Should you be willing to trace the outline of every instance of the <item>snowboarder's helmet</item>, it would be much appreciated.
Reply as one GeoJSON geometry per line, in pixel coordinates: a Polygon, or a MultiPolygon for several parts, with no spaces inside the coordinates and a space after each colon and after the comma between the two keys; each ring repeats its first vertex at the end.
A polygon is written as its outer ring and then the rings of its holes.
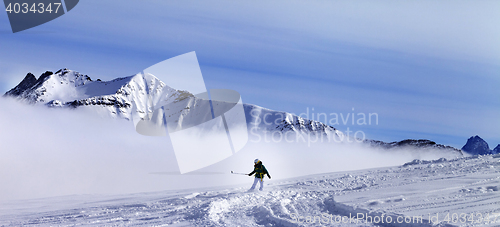
{"type": "Polygon", "coordinates": [[[256,164],[261,161],[259,159],[255,159],[254,162],[256,164]]]}

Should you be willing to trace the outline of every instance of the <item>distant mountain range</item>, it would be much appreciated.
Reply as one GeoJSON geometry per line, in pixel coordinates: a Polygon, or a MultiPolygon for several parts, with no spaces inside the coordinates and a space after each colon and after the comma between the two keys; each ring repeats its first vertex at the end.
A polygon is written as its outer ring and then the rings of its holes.
{"type": "MultiPolygon", "coordinates": [[[[118,78],[110,81],[92,80],[89,76],[67,69],[61,69],[55,73],[48,71],[42,74],[38,79],[30,73],[15,87],[7,92],[4,96],[10,96],[31,104],[41,104],[49,107],[72,108],[91,108],[100,113],[116,118],[131,120],[134,112],[142,118],[151,113],[155,105],[166,105],[165,114],[170,127],[174,127],[192,123],[193,119],[200,118],[201,110],[206,110],[206,106],[211,104],[206,100],[200,99],[186,91],[177,90],[168,86],[153,75],[149,74],[137,74],[133,76],[118,78]]],[[[323,123],[302,118],[292,114],[268,109],[249,104],[244,104],[247,123],[251,129],[258,129],[258,131],[270,131],[279,130],[284,132],[288,131],[319,134],[325,136],[337,136],[342,137],[343,133],[334,128],[323,123]]],[[[213,105],[224,104],[213,102],[213,105]]]]}
{"type": "Polygon", "coordinates": [[[367,140],[367,142],[374,146],[390,149],[409,147],[424,149],[438,149],[443,150],[454,151],[463,155],[462,150],[453,147],[440,144],[437,144],[436,142],[424,139],[417,139],[419,140],[411,139],[407,139],[402,141],[394,142],[389,142],[391,143],[381,141],[373,140],[367,140]]]}
{"type": "MultiPolygon", "coordinates": [[[[187,91],[176,90],[170,87],[151,74],[138,74],[109,81],[93,80],[88,76],[69,69],[61,69],[54,73],[49,71],[44,73],[37,79],[32,73],[28,73],[25,77],[17,86],[5,93],[5,95],[32,104],[41,104],[49,107],[68,108],[90,108],[100,113],[116,118],[131,120],[134,113],[142,118],[151,113],[155,105],[168,105],[164,112],[170,127],[180,127],[184,124],[189,124],[201,114],[200,110],[211,104],[207,101],[196,97],[187,91]]],[[[335,128],[321,122],[305,119],[289,113],[267,109],[262,107],[250,104],[243,104],[249,130],[258,129],[259,132],[273,132],[278,131],[282,132],[309,133],[325,136],[343,138],[344,134],[335,128]]],[[[462,154],[461,150],[452,147],[439,144],[429,140],[407,140],[390,143],[372,140],[364,141],[370,145],[389,149],[405,147],[444,149],[462,154]]],[[[500,153],[500,144],[494,150],[489,150],[488,144],[476,135],[470,138],[462,150],[472,154],[487,154],[500,153]]]]}

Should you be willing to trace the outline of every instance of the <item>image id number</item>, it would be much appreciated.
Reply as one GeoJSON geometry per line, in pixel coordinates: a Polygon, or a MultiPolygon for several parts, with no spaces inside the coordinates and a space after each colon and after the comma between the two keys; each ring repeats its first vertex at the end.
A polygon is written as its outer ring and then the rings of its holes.
{"type": "Polygon", "coordinates": [[[9,4],[5,10],[9,13],[25,13],[23,14],[30,13],[51,13],[53,12],[57,14],[59,9],[60,9],[61,3],[54,3],[49,3],[46,7],[44,3],[35,3],[31,4],[25,3],[9,3],[9,4]],[[52,8],[52,4],[55,6],[53,7],[52,8]]]}

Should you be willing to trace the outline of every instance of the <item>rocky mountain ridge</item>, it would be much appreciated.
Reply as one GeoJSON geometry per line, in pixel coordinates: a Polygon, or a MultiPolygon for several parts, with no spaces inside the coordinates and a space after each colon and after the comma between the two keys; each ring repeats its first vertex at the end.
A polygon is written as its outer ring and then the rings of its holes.
{"type": "Polygon", "coordinates": [[[466,144],[462,147],[462,150],[470,154],[475,155],[481,155],[496,154],[500,153],[500,144],[496,146],[493,150],[490,150],[488,143],[482,139],[482,138],[477,135],[473,136],[468,139],[466,144]]]}

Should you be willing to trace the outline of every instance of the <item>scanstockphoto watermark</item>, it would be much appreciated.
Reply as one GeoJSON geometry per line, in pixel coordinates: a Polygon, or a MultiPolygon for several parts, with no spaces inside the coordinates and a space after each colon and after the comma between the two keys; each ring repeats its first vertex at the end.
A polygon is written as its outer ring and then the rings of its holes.
{"type": "Polygon", "coordinates": [[[350,213],[349,216],[335,215],[326,213],[322,213],[319,215],[310,215],[302,216],[296,213],[290,214],[291,222],[297,224],[309,224],[322,225],[345,224],[407,224],[422,224],[425,222],[422,216],[399,216],[382,214],[378,215],[371,214],[365,213],[356,213],[354,214],[350,213]]]}
{"type": "Polygon", "coordinates": [[[318,143],[326,143],[324,142],[333,143],[344,143],[342,142],[351,143],[362,143],[366,138],[365,133],[361,130],[355,131],[351,131],[348,127],[345,132],[340,132],[334,131],[328,132],[320,131],[316,132],[286,131],[270,131],[264,130],[262,131],[260,127],[250,127],[250,133],[251,137],[250,141],[253,142],[277,143],[281,142],[294,143],[307,143],[309,147],[311,144],[318,143]]]}
{"type": "Polygon", "coordinates": [[[351,112],[342,113],[342,112],[338,113],[334,112],[329,113],[319,112],[315,112],[315,107],[311,108],[307,107],[305,112],[297,115],[298,117],[324,123],[331,126],[335,126],[344,125],[344,126],[351,125],[356,125],[360,126],[365,125],[379,125],[379,117],[378,113],[374,113],[356,112],[354,106],[351,110],[351,112]]]}
{"type": "Polygon", "coordinates": [[[361,142],[366,139],[366,135],[363,130],[352,131],[349,126],[359,127],[379,124],[379,117],[378,113],[355,112],[355,108],[352,108],[352,112],[344,113],[329,113],[315,112],[313,108],[306,108],[306,112],[298,114],[279,112],[265,112],[260,109],[253,109],[250,113],[252,120],[250,123],[250,133],[252,136],[251,142],[285,142],[289,143],[294,142],[306,142],[309,144],[319,142],[361,142]],[[346,126],[345,131],[341,132],[333,129],[333,126],[340,126],[346,126]]]}
{"type": "Polygon", "coordinates": [[[290,213],[291,223],[302,224],[326,225],[343,224],[373,224],[377,225],[388,224],[426,224],[437,225],[441,223],[450,224],[457,224],[461,225],[466,224],[488,224],[486,225],[497,224],[500,222],[500,213],[481,213],[477,212],[469,213],[446,213],[437,213],[425,215],[426,220],[423,215],[410,216],[389,214],[357,213],[349,213],[349,216],[336,215],[325,213],[321,213],[318,215],[306,215],[302,216],[297,213],[290,213]]]}

